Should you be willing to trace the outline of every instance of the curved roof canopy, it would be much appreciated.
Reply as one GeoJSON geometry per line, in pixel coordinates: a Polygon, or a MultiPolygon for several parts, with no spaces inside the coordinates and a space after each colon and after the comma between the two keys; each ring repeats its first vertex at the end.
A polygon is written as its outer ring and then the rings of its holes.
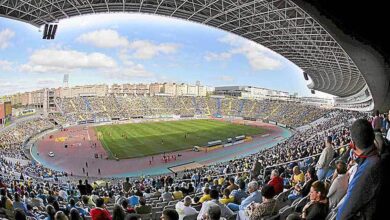
{"type": "Polygon", "coordinates": [[[0,0],[0,16],[20,20],[38,26],[74,16],[96,13],[119,12],[137,12],[161,15],[188,20],[212,26],[236,34],[260,44],[282,55],[305,71],[312,78],[312,84],[307,86],[312,89],[343,97],[354,95],[362,90],[366,83],[361,73],[350,57],[326,30],[307,13],[290,0],[0,0]]]}

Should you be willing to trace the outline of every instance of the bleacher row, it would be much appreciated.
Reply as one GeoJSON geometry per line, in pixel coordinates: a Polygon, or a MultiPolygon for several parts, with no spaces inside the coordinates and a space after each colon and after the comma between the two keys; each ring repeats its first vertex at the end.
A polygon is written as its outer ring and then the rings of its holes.
{"type": "Polygon", "coordinates": [[[78,97],[59,99],[57,100],[60,111],[63,115],[58,121],[64,121],[63,117],[70,122],[74,123],[78,121],[88,120],[103,119],[110,120],[115,118],[120,119],[126,119],[149,116],[179,115],[184,116],[202,115],[209,116],[235,116],[253,118],[260,118],[279,122],[292,127],[298,127],[308,123],[330,112],[330,110],[295,102],[263,100],[255,100],[232,98],[192,97],[168,97],[164,96],[138,97],[123,97],[107,96],[105,97],[78,97]]]}

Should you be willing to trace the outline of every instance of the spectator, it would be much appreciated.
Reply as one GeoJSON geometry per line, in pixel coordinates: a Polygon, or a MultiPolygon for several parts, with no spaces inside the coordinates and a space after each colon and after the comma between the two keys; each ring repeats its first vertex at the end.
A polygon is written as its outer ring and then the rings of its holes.
{"type": "Polygon", "coordinates": [[[146,201],[144,197],[140,198],[139,202],[140,204],[135,207],[135,210],[137,214],[148,214],[152,212],[152,207],[150,205],[146,205],[146,201]]]}
{"type": "Polygon", "coordinates": [[[85,179],[85,183],[86,193],[87,195],[91,195],[93,190],[92,186],[89,184],[87,179],[85,179]]]}
{"type": "Polygon", "coordinates": [[[219,200],[221,204],[227,205],[228,203],[232,203],[234,202],[234,198],[231,194],[229,189],[227,188],[225,188],[223,192],[223,197],[219,200]]]}
{"type": "Polygon", "coordinates": [[[123,183],[122,188],[125,193],[129,193],[130,190],[132,186],[129,181],[130,181],[128,176],[127,178],[126,176],[126,181],[123,183]]]}
{"type": "Polygon", "coordinates": [[[15,193],[14,196],[13,208],[15,209],[19,208],[19,209],[23,210],[24,213],[27,213],[27,208],[25,203],[23,201],[22,203],[20,197],[19,193],[15,193]]]}
{"type": "Polygon", "coordinates": [[[139,197],[135,195],[135,191],[134,191],[129,195],[132,195],[128,198],[129,204],[131,207],[134,207],[139,204],[139,197]]]}
{"type": "Polygon", "coordinates": [[[310,191],[311,186],[313,182],[317,181],[318,179],[316,175],[315,169],[313,167],[309,167],[307,171],[305,176],[306,180],[302,187],[300,184],[295,185],[294,189],[290,195],[289,194],[288,198],[290,201],[294,201],[296,199],[301,198],[307,196],[310,191]]]}
{"type": "Polygon", "coordinates": [[[134,213],[136,213],[134,208],[128,206],[128,202],[125,198],[125,200],[122,200],[121,205],[121,206],[124,211],[125,212],[129,214],[134,213]]]}
{"type": "Polygon", "coordinates": [[[60,211],[58,211],[55,215],[55,220],[68,220],[68,218],[65,214],[64,212],[60,211]]]}
{"type": "Polygon", "coordinates": [[[243,199],[247,197],[248,197],[248,195],[245,191],[245,182],[242,180],[240,180],[239,185],[239,189],[232,192],[232,194],[234,198],[234,203],[240,205],[242,200],[243,199]]]}
{"type": "Polygon", "coordinates": [[[15,214],[15,220],[27,220],[27,217],[25,213],[22,209],[18,208],[17,208],[14,210],[15,214]]]}
{"type": "Polygon", "coordinates": [[[257,220],[263,218],[261,217],[270,216],[277,214],[279,208],[277,202],[274,198],[275,194],[274,187],[273,187],[269,185],[264,185],[261,191],[263,203],[253,203],[246,209],[250,210],[249,219],[252,220],[257,220]]]}
{"type": "Polygon", "coordinates": [[[327,192],[326,191],[325,185],[323,182],[319,181],[315,181],[312,185],[310,191],[310,200],[303,208],[301,216],[297,213],[290,214],[287,218],[287,220],[303,220],[301,219],[310,220],[325,220],[326,217],[328,213],[329,208],[328,207],[328,203],[326,197],[327,192]]]}
{"type": "Polygon", "coordinates": [[[55,220],[55,216],[56,212],[53,206],[51,205],[47,205],[46,208],[46,212],[48,216],[44,219],[46,220],[55,220]]]}
{"type": "Polygon", "coordinates": [[[197,214],[198,212],[195,208],[191,207],[192,200],[190,196],[186,196],[183,201],[184,202],[180,201],[175,205],[175,208],[177,212],[179,215],[179,220],[184,220],[182,219],[186,216],[197,214]]]}
{"type": "Polygon", "coordinates": [[[171,192],[170,193],[168,187],[165,187],[165,191],[161,196],[164,202],[165,201],[171,201],[173,200],[173,196],[171,192]]]}
{"type": "Polygon", "coordinates": [[[244,210],[251,202],[256,202],[261,203],[262,200],[261,195],[258,190],[258,183],[255,181],[253,181],[248,184],[248,190],[250,194],[250,195],[241,202],[241,205],[238,205],[233,203],[229,203],[228,206],[232,211],[244,210]]]}
{"type": "Polygon", "coordinates": [[[274,187],[274,192],[275,190],[276,195],[282,192],[283,192],[283,177],[282,179],[279,175],[279,172],[275,169],[276,170],[272,170],[271,174],[271,178],[267,185],[274,187]]]}
{"type": "Polygon", "coordinates": [[[376,110],[375,113],[375,115],[371,123],[372,123],[372,127],[374,131],[380,131],[381,127],[381,118],[379,114],[379,110],[376,110]]]}
{"type": "Polygon", "coordinates": [[[77,187],[81,195],[81,196],[86,195],[87,195],[87,190],[86,185],[83,184],[81,179],[80,181],[79,179],[79,185],[77,187]]]}
{"type": "Polygon", "coordinates": [[[112,220],[123,220],[125,217],[125,213],[121,206],[117,204],[115,204],[113,210],[112,220]]]}
{"type": "Polygon", "coordinates": [[[211,205],[208,210],[202,218],[202,219],[209,220],[220,220],[222,215],[221,214],[221,208],[219,206],[215,205],[211,205]]]}
{"type": "Polygon", "coordinates": [[[199,202],[201,203],[211,200],[210,194],[210,190],[209,188],[205,188],[203,192],[204,192],[203,196],[200,198],[199,202]]]}
{"type": "Polygon", "coordinates": [[[161,218],[161,220],[179,220],[179,216],[177,212],[175,210],[171,209],[166,209],[164,210],[163,210],[161,218]]]}
{"type": "Polygon", "coordinates": [[[94,208],[90,211],[90,215],[92,218],[92,220],[110,220],[112,219],[110,214],[108,210],[105,208],[104,201],[102,198],[98,198],[96,201],[96,207],[94,208]]]}
{"type": "Polygon", "coordinates": [[[173,199],[176,200],[183,199],[184,197],[182,190],[181,192],[178,186],[177,187],[176,185],[175,190],[172,194],[173,194],[173,199]]]}
{"type": "Polygon", "coordinates": [[[29,204],[33,207],[37,207],[41,210],[45,209],[44,208],[43,200],[40,198],[36,197],[34,192],[31,192],[30,195],[30,200],[29,204]]]}
{"type": "Polygon", "coordinates": [[[321,154],[316,167],[317,167],[317,175],[319,180],[324,180],[327,176],[327,175],[329,168],[330,163],[332,160],[334,156],[334,151],[332,145],[332,137],[330,136],[328,136],[325,142],[325,147],[321,154]]]}
{"type": "Polygon", "coordinates": [[[201,220],[203,216],[207,213],[210,206],[215,205],[219,206],[220,208],[222,218],[223,217],[228,218],[234,214],[226,205],[220,203],[219,200],[219,194],[217,190],[214,189],[210,191],[210,195],[211,199],[212,200],[204,202],[197,218],[199,220],[201,220]]]}
{"type": "Polygon", "coordinates": [[[88,212],[84,209],[80,207],[76,206],[75,200],[73,198],[71,199],[70,200],[68,205],[67,208],[68,211],[72,209],[76,209],[78,212],[79,213],[83,216],[87,216],[88,214],[88,212]]]}
{"type": "Polygon", "coordinates": [[[353,219],[359,215],[359,218],[368,219],[372,219],[376,211],[376,201],[380,187],[381,177],[379,171],[380,167],[380,158],[376,149],[374,146],[374,132],[372,127],[366,119],[358,119],[352,124],[351,131],[353,154],[357,157],[356,162],[358,165],[356,172],[348,187],[346,197],[342,205],[338,210],[337,217],[336,219],[353,219]]]}
{"type": "Polygon", "coordinates": [[[347,166],[345,162],[341,161],[337,161],[336,164],[336,176],[331,185],[328,193],[327,196],[329,200],[329,205],[330,209],[331,209],[335,208],[340,201],[344,196],[347,190],[348,186],[348,177],[346,174],[347,170],[347,166]]]}
{"type": "Polygon", "coordinates": [[[229,186],[226,188],[231,192],[234,190],[238,190],[239,188],[239,186],[235,184],[234,179],[235,178],[229,178],[229,186]]]}
{"type": "Polygon", "coordinates": [[[76,208],[72,208],[70,211],[69,218],[69,220],[81,220],[80,214],[78,210],[76,208]]]}
{"type": "Polygon", "coordinates": [[[291,186],[293,186],[293,188],[296,184],[300,183],[303,183],[305,179],[304,180],[304,175],[302,171],[299,168],[299,166],[294,166],[293,169],[293,174],[291,178],[291,186]]]}

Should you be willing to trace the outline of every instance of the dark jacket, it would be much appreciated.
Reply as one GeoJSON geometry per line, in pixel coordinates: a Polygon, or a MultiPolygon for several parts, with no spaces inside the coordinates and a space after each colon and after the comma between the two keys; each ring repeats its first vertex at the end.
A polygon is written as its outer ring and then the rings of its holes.
{"type": "Polygon", "coordinates": [[[328,207],[328,203],[313,202],[313,204],[308,207],[306,211],[306,220],[318,220],[325,219],[328,213],[329,209],[328,207]]]}

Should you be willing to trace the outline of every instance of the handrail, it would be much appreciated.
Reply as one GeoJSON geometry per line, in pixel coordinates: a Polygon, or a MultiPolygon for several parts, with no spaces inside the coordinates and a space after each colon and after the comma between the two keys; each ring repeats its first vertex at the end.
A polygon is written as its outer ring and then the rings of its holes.
{"type": "MultiPolygon", "coordinates": [[[[250,173],[249,169],[248,171],[242,171],[234,173],[222,174],[218,175],[210,176],[210,178],[215,179],[216,177],[225,176],[223,177],[230,176],[238,174],[246,173],[250,173]]],[[[181,179],[176,181],[180,182],[186,181],[190,181],[193,179],[181,179]]],[[[205,176],[204,178],[206,178],[205,176]]]]}
{"type": "MultiPolygon", "coordinates": [[[[270,168],[277,167],[283,165],[289,164],[289,163],[301,161],[307,159],[307,158],[316,157],[322,154],[322,152],[314,155],[313,155],[302,158],[301,158],[294,160],[286,162],[281,163],[274,165],[265,167],[264,169],[263,176],[265,176],[265,171],[270,168]]],[[[341,146],[340,146],[334,149],[334,150],[338,150],[342,148],[342,147],[346,147],[349,145],[343,145],[341,146]]]]}

